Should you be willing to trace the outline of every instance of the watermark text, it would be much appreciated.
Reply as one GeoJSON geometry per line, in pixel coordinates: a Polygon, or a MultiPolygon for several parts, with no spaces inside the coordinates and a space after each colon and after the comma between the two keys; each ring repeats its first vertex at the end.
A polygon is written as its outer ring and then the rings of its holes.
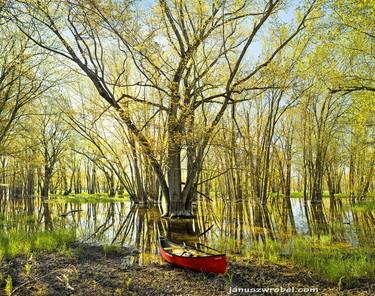
{"type": "Polygon", "coordinates": [[[319,289],[315,287],[250,287],[252,288],[248,287],[247,288],[234,286],[229,288],[229,294],[244,293],[318,293],[319,289]]]}

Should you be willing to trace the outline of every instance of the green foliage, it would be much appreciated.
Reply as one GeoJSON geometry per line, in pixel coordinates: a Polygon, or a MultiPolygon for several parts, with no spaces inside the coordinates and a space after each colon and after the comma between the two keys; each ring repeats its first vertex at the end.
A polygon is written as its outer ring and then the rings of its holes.
{"type": "Polygon", "coordinates": [[[115,296],[119,296],[123,295],[124,292],[123,289],[119,288],[116,288],[114,292],[114,294],[115,296]]]}
{"type": "Polygon", "coordinates": [[[10,295],[11,295],[13,288],[13,284],[12,279],[10,275],[8,275],[8,277],[6,279],[5,294],[9,296],[10,295]]]}
{"type": "Polygon", "coordinates": [[[226,272],[225,283],[226,290],[229,290],[233,283],[233,272],[230,270],[229,270],[226,272]]]}
{"type": "Polygon", "coordinates": [[[133,281],[133,280],[130,276],[126,278],[125,277],[124,284],[127,289],[130,289],[132,285],[133,281]]]}
{"type": "Polygon", "coordinates": [[[11,258],[21,255],[28,255],[32,252],[52,252],[64,248],[76,240],[75,231],[73,230],[58,229],[53,231],[40,231],[30,232],[17,230],[13,230],[7,233],[0,233],[0,256],[11,258]]]}
{"type": "Polygon", "coordinates": [[[30,273],[32,267],[32,263],[27,262],[24,267],[25,269],[25,273],[27,277],[28,275],[29,277],[30,273]]]}
{"type": "Polygon", "coordinates": [[[68,244],[63,244],[59,249],[60,254],[66,258],[73,258],[73,255],[72,248],[69,247],[68,244]]]}

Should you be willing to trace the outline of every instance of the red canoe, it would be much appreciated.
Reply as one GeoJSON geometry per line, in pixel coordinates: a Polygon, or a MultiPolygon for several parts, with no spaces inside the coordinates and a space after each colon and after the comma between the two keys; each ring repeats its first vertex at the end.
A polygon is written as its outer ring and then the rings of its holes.
{"type": "Polygon", "coordinates": [[[206,247],[211,251],[209,252],[203,251],[202,249],[189,246],[182,244],[178,244],[168,239],[163,237],[159,237],[159,246],[161,255],[166,261],[170,263],[178,266],[187,268],[198,271],[202,271],[220,274],[225,273],[227,265],[226,256],[225,254],[221,254],[217,251],[211,248],[206,247]],[[212,254],[213,250],[216,254],[212,254]]]}

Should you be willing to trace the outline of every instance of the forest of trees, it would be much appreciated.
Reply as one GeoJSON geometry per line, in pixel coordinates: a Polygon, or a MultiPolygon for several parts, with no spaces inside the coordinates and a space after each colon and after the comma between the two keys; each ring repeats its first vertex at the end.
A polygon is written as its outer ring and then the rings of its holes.
{"type": "Polygon", "coordinates": [[[375,129],[375,2],[370,0],[310,0],[302,1],[264,0],[190,0],[121,1],[109,0],[0,0],[0,199],[37,197],[48,198],[49,194],[93,193],[107,193],[110,197],[125,194],[135,203],[144,205],[165,200],[167,204],[164,214],[174,217],[191,215],[194,200],[216,195],[223,199],[236,200],[251,199],[265,205],[271,196],[279,196],[287,199],[297,190],[306,201],[321,202],[325,191],[331,196],[341,194],[360,199],[374,190],[375,129]]]}

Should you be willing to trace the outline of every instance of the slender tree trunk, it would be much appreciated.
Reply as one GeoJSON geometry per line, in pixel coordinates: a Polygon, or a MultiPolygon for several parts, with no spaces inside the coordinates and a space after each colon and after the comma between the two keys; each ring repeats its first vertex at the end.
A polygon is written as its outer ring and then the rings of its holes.
{"type": "Polygon", "coordinates": [[[35,181],[34,170],[33,166],[32,166],[28,168],[27,173],[26,192],[27,196],[31,197],[33,195],[34,191],[34,185],[35,181]]]}
{"type": "Polygon", "coordinates": [[[46,166],[45,165],[44,172],[44,185],[42,191],[42,195],[43,199],[48,199],[49,193],[50,185],[52,174],[50,167],[46,166]]]}
{"type": "Polygon", "coordinates": [[[285,196],[286,198],[290,198],[291,192],[291,171],[292,155],[291,148],[289,144],[287,146],[287,152],[286,167],[286,171],[285,190],[285,196]]]}
{"type": "Polygon", "coordinates": [[[139,166],[139,159],[138,154],[136,150],[136,144],[133,136],[131,134],[129,138],[130,138],[129,142],[131,146],[132,153],[133,159],[133,167],[134,171],[135,183],[137,197],[137,201],[140,205],[145,206],[147,203],[147,197],[146,193],[144,189],[144,185],[143,181],[141,177],[141,174],[139,166]]]}

